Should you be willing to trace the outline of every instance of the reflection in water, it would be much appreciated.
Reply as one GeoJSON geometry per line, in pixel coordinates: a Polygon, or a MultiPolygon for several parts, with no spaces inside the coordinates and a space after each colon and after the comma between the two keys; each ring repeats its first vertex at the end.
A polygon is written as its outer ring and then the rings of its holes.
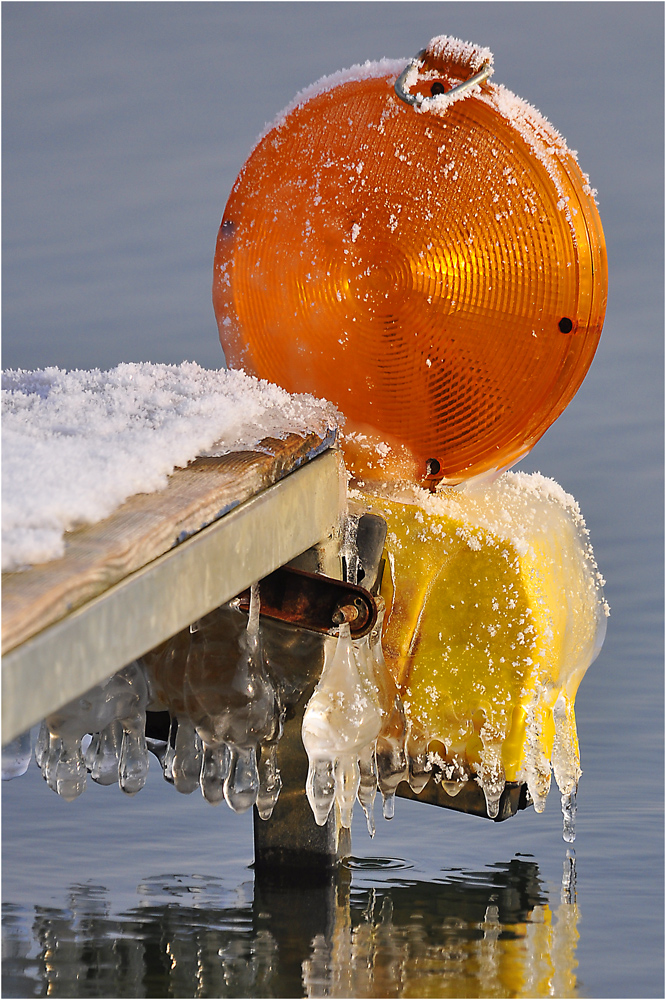
{"type": "Polygon", "coordinates": [[[139,906],[115,917],[109,913],[109,889],[91,884],[71,886],[65,909],[37,907],[29,911],[14,903],[5,903],[3,941],[3,996],[127,997],[326,997],[515,997],[576,996],[577,907],[575,897],[575,857],[567,852],[560,903],[553,911],[535,863],[517,858],[479,871],[447,871],[435,883],[406,879],[408,866],[387,860],[353,860],[334,876],[270,878],[257,874],[254,882],[231,886],[221,878],[195,875],[167,875],[148,878],[138,886],[139,906]],[[370,873],[384,868],[381,882],[370,873]]]}

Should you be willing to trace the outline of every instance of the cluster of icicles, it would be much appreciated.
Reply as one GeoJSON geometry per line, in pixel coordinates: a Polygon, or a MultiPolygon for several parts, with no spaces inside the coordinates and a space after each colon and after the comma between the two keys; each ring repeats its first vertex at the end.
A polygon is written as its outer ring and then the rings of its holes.
{"type": "Polygon", "coordinates": [[[199,786],[206,801],[214,805],[225,801],[234,812],[241,813],[256,805],[260,817],[265,820],[271,816],[282,786],[277,760],[277,745],[283,730],[285,707],[279,684],[270,674],[263,653],[259,621],[259,592],[256,584],[252,589],[247,627],[238,637],[234,668],[226,684],[219,684],[215,639],[207,640],[203,623],[190,626],[192,636],[186,656],[184,674],[175,648],[168,651],[160,666],[151,671],[155,696],[168,709],[171,717],[171,730],[162,761],[164,776],[179,792],[187,794],[199,786]],[[204,633],[198,642],[197,632],[204,633]]]}
{"type": "MultiPolygon", "coordinates": [[[[49,787],[70,802],[84,792],[88,774],[98,785],[118,784],[124,793],[133,795],[145,786],[149,764],[149,748],[158,756],[166,780],[186,795],[200,787],[205,799],[213,805],[225,800],[234,811],[243,812],[256,803],[261,818],[270,817],[282,786],[275,756],[284,714],[276,687],[268,676],[261,658],[258,599],[254,589],[248,626],[240,635],[232,684],[223,691],[213,682],[210,687],[188,684],[188,667],[192,676],[195,661],[202,662],[200,643],[183,641],[184,632],[173,638],[159,654],[133,663],[43,721],[35,748],[35,759],[49,787]],[[171,723],[168,741],[146,738],[146,710],[170,711],[171,723]],[[209,706],[211,692],[216,703],[212,712],[209,706]]],[[[3,777],[13,777],[25,772],[31,756],[30,733],[24,734],[3,750],[3,777]]],[[[187,632],[187,639],[195,640],[198,627],[193,624],[187,632]]]]}
{"type": "Polygon", "coordinates": [[[576,838],[575,824],[577,809],[577,788],[581,773],[577,744],[576,726],[572,704],[563,692],[559,692],[552,708],[552,718],[554,733],[551,761],[547,758],[542,747],[540,737],[542,726],[538,717],[548,712],[544,696],[537,693],[528,713],[525,742],[525,757],[521,777],[526,783],[535,811],[540,814],[544,810],[553,774],[559,790],[563,820],[563,840],[572,844],[576,838]]]}
{"type": "MultiPolygon", "coordinates": [[[[237,659],[226,685],[219,682],[220,649],[197,640],[198,624],[168,642],[156,658],[135,662],[42,722],[34,756],[49,787],[69,801],[83,793],[88,775],[100,785],[118,784],[125,794],[135,795],[146,783],[150,748],[159,759],[165,779],[184,795],[199,788],[210,805],[225,802],[238,814],[256,805],[260,818],[270,818],[282,788],[277,752],[287,708],[299,699],[305,684],[290,685],[271,668],[264,653],[259,617],[259,594],[257,585],[252,589],[247,627],[234,637],[237,659]],[[172,718],[168,741],[145,738],[146,710],[167,710],[172,718]]],[[[356,799],[364,811],[370,836],[375,835],[374,806],[377,790],[382,794],[384,819],[393,818],[396,789],[402,780],[418,795],[432,778],[454,796],[473,778],[484,790],[489,817],[496,816],[504,784],[501,763],[497,775],[486,759],[474,776],[462,761],[447,762],[429,748],[429,739],[406,718],[400,693],[382,655],[383,601],[378,597],[379,616],[373,631],[362,639],[351,639],[349,623],[324,639],[324,662],[321,675],[302,717],[302,739],[309,761],[306,792],[316,823],[323,827],[336,804],[342,826],[350,828],[356,799]]],[[[576,786],[580,771],[570,765],[578,758],[569,745],[572,727],[562,696],[552,709],[556,732],[552,764],[561,793],[565,842],[575,840],[576,786]]],[[[550,765],[537,744],[527,755],[526,781],[537,812],[543,810],[550,783],[550,765]]],[[[3,750],[3,776],[13,777],[26,771],[31,752],[28,733],[3,750]]]]}
{"type": "MultiPolygon", "coordinates": [[[[259,587],[253,587],[247,628],[237,638],[238,656],[230,684],[215,683],[214,658],[209,655],[210,684],[201,683],[206,667],[197,642],[198,623],[169,642],[157,657],[136,661],[43,721],[35,748],[35,759],[49,787],[70,802],[84,792],[88,775],[101,786],[117,783],[125,794],[134,795],[146,784],[150,748],[159,758],[165,779],[185,795],[198,788],[211,805],[224,801],[239,814],[256,805],[261,819],[269,819],[283,787],[276,756],[287,706],[301,695],[300,687],[289,689],[267,666],[259,624],[259,587]],[[168,741],[145,739],[146,711],[167,708],[172,719],[168,741]],[[193,678],[193,658],[200,668],[193,678]]],[[[381,645],[382,612],[374,631],[363,639],[352,640],[348,623],[324,641],[324,669],[303,716],[302,737],[310,762],[306,792],[317,824],[324,825],[335,802],[343,825],[350,828],[354,803],[357,797],[366,815],[369,832],[374,835],[373,805],[378,787],[382,795],[384,817],[393,818],[396,786],[405,778],[417,793],[431,777],[425,740],[410,739],[399,693],[383,659],[381,645]]],[[[25,773],[31,753],[28,733],[4,749],[5,777],[25,773]]]]}
{"type": "Polygon", "coordinates": [[[364,811],[370,836],[375,832],[373,809],[378,787],[382,795],[384,819],[392,819],[394,812],[395,791],[402,780],[408,780],[416,794],[423,789],[430,776],[426,743],[410,738],[398,689],[384,662],[381,644],[383,613],[381,607],[377,623],[371,634],[361,639],[352,640],[349,624],[340,625],[338,640],[326,644],[324,665],[319,683],[305,710],[302,727],[302,738],[309,760],[306,793],[317,824],[324,825],[334,804],[338,806],[342,826],[350,828],[354,803],[357,798],[364,811]]]}
{"type": "MultiPolygon", "coordinates": [[[[472,766],[455,754],[443,758],[432,746],[432,741],[405,716],[399,691],[384,661],[381,643],[384,604],[379,597],[380,611],[375,629],[365,639],[351,640],[349,625],[341,625],[337,643],[328,647],[320,681],[305,711],[302,730],[303,742],[310,761],[306,792],[317,824],[324,825],[334,802],[338,804],[342,825],[350,828],[353,804],[357,797],[364,811],[370,836],[374,835],[373,807],[377,788],[382,792],[384,819],[393,818],[396,787],[404,779],[418,796],[431,778],[454,798],[470,779],[476,781],[484,793],[488,817],[497,818],[506,782],[501,759],[502,741],[485,740],[480,765],[472,766]]],[[[575,842],[576,792],[580,772],[572,710],[563,693],[559,695],[552,710],[555,733],[552,755],[552,771],[561,794],[564,841],[575,842]]],[[[527,742],[523,777],[536,812],[543,812],[551,783],[551,766],[541,746],[537,716],[544,706],[535,704],[527,728],[527,742]]]]}
{"type": "Polygon", "coordinates": [[[42,723],[35,747],[35,759],[48,786],[68,801],[75,799],[85,790],[88,772],[96,783],[104,785],[118,783],[123,791],[132,795],[144,786],[148,770],[148,755],[145,736],[145,714],[148,697],[148,687],[143,669],[135,661],[102,684],[50,716],[42,723]]]}

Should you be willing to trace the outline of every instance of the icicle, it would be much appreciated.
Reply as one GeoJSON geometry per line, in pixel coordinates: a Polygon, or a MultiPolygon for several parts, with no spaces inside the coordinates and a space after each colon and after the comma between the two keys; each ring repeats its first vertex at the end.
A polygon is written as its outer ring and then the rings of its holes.
{"type": "Polygon", "coordinates": [[[37,740],[35,746],[35,760],[38,767],[42,770],[49,751],[50,741],[50,734],[49,727],[44,719],[41,724],[37,740]]]}
{"type": "Polygon", "coordinates": [[[148,767],[148,755],[145,743],[145,707],[149,695],[143,667],[134,661],[109,679],[50,715],[42,725],[36,748],[36,759],[50,787],[69,801],[81,794],[85,787],[88,767],[95,781],[109,785],[120,777],[121,785],[130,795],[144,785],[148,767]],[[88,733],[93,737],[87,745],[85,757],[82,751],[82,740],[88,740],[88,733]],[[120,749],[120,734],[123,728],[127,734],[120,749]]]}
{"type": "Polygon", "coordinates": [[[407,728],[403,705],[395,682],[385,663],[381,642],[384,614],[384,601],[378,597],[378,619],[375,627],[370,635],[370,646],[375,680],[377,686],[382,717],[382,723],[376,746],[377,781],[383,800],[383,817],[388,820],[393,818],[394,812],[395,794],[398,784],[408,776],[408,765],[405,745],[407,728]]]}
{"type": "Polygon", "coordinates": [[[147,779],[149,761],[145,738],[145,712],[137,714],[134,718],[124,719],[122,723],[123,732],[118,771],[118,780],[121,790],[129,795],[134,795],[143,788],[147,779]]]}
{"type": "Polygon", "coordinates": [[[220,804],[224,799],[224,786],[230,767],[230,755],[229,748],[224,744],[213,746],[207,745],[204,741],[203,746],[203,758],[201,770],[200,783],[203,796],[208,803],[212,805],[220,804]]]}
{"type": "Polygon", "coordinates": [[[535,812],[542,813],[545,807],[551,783],[551,765],[543,749],[543,692],[538,692],[527,710],[525,731],[524,754],[521,777],[527,784],[535,812]]]}
{"type": "Polygon", "coordinates": [[[392,819],[394,815],[395,796],[398,785],[407,775],[407,758],[403,740],[380,735],[377,741],[376,762],[377,760],[378,785],[383,799],[383,817],[388,820],[392,819]]]}
{"type": "Polygon", "coordinates": [[[348,583],[357,584],[359,581],[359,572],[361,568],[359,558],[357,543],[357,539],[359,520],[359,515],[349,515],[345,518],[344,525],[344,530],[341,548],[341,556],[343,561],[344,571],[344,578],[348,583]]]}
{"type": "Polygon", "coordinates": [[[395,789],[385,794],[382,790],[383,802],[383,806],[382,811],[384,820],[389,821],[393,819],[395,814],[395,789]]]}
{"type": "Polygon", "coordinates": [[[459,794],[470,778],[469,772],[462,757],[458,753],[450,752],[443,765],[441,779],[442,786],[446,792],[450,797],[454,797],[459,794]]]}
{"type": "Polygon", "coordinates": [[[80,795],[85,789],[87,773],[85,762],[81,748],[81,741],[75,732],[69,731],[59,734],[45,720],[40,731],[36,753],[42,774],[49,787],[67,801],[71,801],[80,795]]]}
{"type": "MultiPolygon", "coordinates": [[[[190,723],[195,729],[205,748],[203,767],[200,773],[204,798],[214,803],[224,798],[234,811],[243,812],[254,804],[263,788],[261,810],[269,816],[280,792],[281,781],[273,746],[280,739],[284,714],[276,689],[269,675],[261,640],[259,584],[251,587],[249,615],[246,629],[239,635],[237,659],[232,675],[223,687],[219,686],[217,661],[221,643],[213,630],[212,636],[204,622],[200,637],[190,645],[182,686],[182,697],[190,723]],[[261,744],[264,761],[271,761],[262,768],[262,786],[256,758],[261,744]],[[221,783],[222,791],[214,786],[221,783]]],[[[221,644],[227,656],[229,648],[221,644]]]]}
{"type": "Polygon", "coordinates": [[[55,775],[56,766],[62,749],[62,741],[60,737],[48,730],[48,746],[42,757],[41,769],[43,778],[53,791],[57,791],[55,775]]]}
{"type": "Polygon", "coordinates": [[[31,732],[27,730],[2,748],[2,780],[8,780],[21,776],[27,771],[32,754],[31,732]]]}
{"type": "Polygon", "coordinates": [[[373,838],[375,833],[374,810],[374,801],[376,796],[378,776],[375,754],[375,744],[371,744],[361,750],[359,758],[360,781],[357,796],[365,815],[369,836],[373,838]]]}
{"type": "Polygon", "coordinates": [[[123,726],[119,720],[114,720],[98,734],[93,738],[86,754],[86,764],[93,780],[102,785],[108,785],[118,782],[120,761],[123,737],[123,726]]]}
{"type": "Polygon", "coordinates": [[[395,797],[398,784],[409,777],[408,759],[405,745],[407,728],[401,701],[397,693],[392,710],[385,721],[377,741],[376,756],[379,788],[383,798],[383,819],[390,820],[394,817],[395,797]]]}
{"type": "Polygon", "coordinates": [[[189,718],[180,716],[178,720],[172,768],[173,781],[176,788],[181,794],[191,794],[199,785],[202,763],[202,743],[189,718]]]}
{"type": "Polygon", "coordinates": [[[425,787],[430,779],[432,772],[432,766],[428,758],[428,740],[422,733],[411,728],[406,745],[408,761],[408,781],[413,792],[418,795],[425,787]]]}
{"type": "MultiPolygon", "coordinates": [[[[360,749],[358,757],[359,779],[357,798],[364,812],[369,835],[375,837],[374,804],[377,788],[376,741],[371,743],[360,749]]],[[[372,634],[352,643],[356,665],[368,700],[378,708],[380,716],[384,715],[376,670],[375,657],[371,646],[372,634]]]]}
{"type": "Polygon", "coordinates": [[[262,747],[261,759],[259,765],[259,788],[256,802],[258,814],[263,821],[269,819],[277,802],[282,786],[282,781],[277,761],[277,744],[272,744],[269,748],[262,747]]]}
{"type": "Polygon", "coordinates": [[[326,822],[335,800],[335,785],[334,760],[330,757],[314,757],[308,750],[309,766],[306,784],[306,794],[314,815],[316,825],[323,826],[326,822]]]}
{"type": "Polygon", "coordinates": [[[581,774],[574,710],[572,705],[562,692],[558,697],[553,708],[553,718],[555,733],[552,755],[553,770],[558,787],[562,794],[568,793],[571,789],[577,785],[581,774]]]}
{"type": "Polygon", "coordinates": [[[259,583],[252,584],[250,592],[250,599],[247,634],[254,648],[258,640],[259,632],[260,608],[260,602],[259,583]]]}
{"type": "Polygon", "coordinates": [[[224,795],[227,803],[234,812],[241,813],[252,807],[256,803],[259,789],[259,778],[256,759],[256,746],[240,747],[231,745],[230,750],[230,762],[229,771],[224,783],[224,795]]]}
{"type": "Polygon", "coordinates": [[[574,711],[573,706],[562,692],[558,697],[553,708],[553,719],[555,730],[552,757],[553,770],[558,788],[561,794],[561,806],[563,817],[563,840],[568,843],[573,843],[576,837],[575,824],[577,808],[576,797],[578,783],[581,773],[574,711]]]}
{"type": "Polygon", "coordinates": [[[441,784],[446,793],[452,798],[459,794],[466,785],[466,780],[457,780],[451,781],[442,779],[441,784]]]}
{"type": "Polygon", "coordinates": [[[174,783],[173,772],[173,765],[175,754],[175,741],[177,722],[175,717],[171,715],[167,745],[162,763],[163,775],[166,781],[170,783],[174,783]]]}
{"type": "Polygon", "coordinates": [[[247,629],[239,638],[240,652],[228,697],[228,701],[219,734],[224,741],[242,747],[257,746],[260,741],[271,741],[279,738],[281,727],[281,708],[276,690],[268,674],[261,642],[259,592],[258,584],[251,588],[250,606],[247,629]]]}
{"type": "Polygon", "coordinates": [[[331,776],[334,784],[334,796],[340,809],[341,821],[347,828],[351,823],[351,812],[360,782],[359,753],[376,740],[381,724],[381,713],[376,700],[372,697],[367,677],[360,673],[352,642],[349,623],[340,625],[338,640],[332,657],[328,643],[321,678],[304,714],[302,728],[302,738],[310,762],[306,790],[317,823],[323,826],[329,814],[333,798],[330,792],[331,776]]]}
{"type": "Polygon", "coordinates": [[[95,758],[99,747],[100,737],[100,733],[93,734],[89,743],[84,752],[84,760],[89,774],[92,770],[95,758]]]}
{"type": "Polygon", "coordinates": [[[506,779],[502,759],[502,747],[503,739],[498,732],[486,723],[480,730],[480,737],[483,745],[480,764],[477,773],[477,780],[483,790],[486,801],[486,807],[489,818],[494,819],[498,816],[500,800],[506,783],[506,779]]]}
{"type": "Polygon", "coordinates": [[[334,770],[335,776],[336,801],[340,810],[341,825],[347,829],[351,828],[353,806],[358,793],[360,782],[360,771],[358,757],[354,754],[341,754],[336,758],[334,770]]]}
{"type": "MultiPolygon", "coordinates": [[[[224,785],[224,793],[228,805],[236,812],[242,812],[257,803],[261,785],[256,750],[263,739],[268,744],[280,738],[282,715],[277,693],[268,676],[260,636],[260,599],[259,584],[254,584],[251,589],[247,629],[240,639],[241,652],[232,684],[233,696],[229,706],[227,741],[231,752],[230,770],[224,785]]],[[[271,813],[281,789],[281,779],[274,754],[271,758],[273,767],[267,770],[261,808],[267,815],[271,813]]]]}
{"type": "Polygon", "coordinates": [[[49,776],[49,785],[63,798],[67,801],[71,801],[78,797],[85,789],[87,772],[81,748],[80,738],[68,735],[60,738],[60,749],[56,762],[51,764],[52,770],[49,776]]]}
{"type": "Polygon", "coordinates": [[[148,699],[148,684],[143,666],[136,661],[123,669],[113,680],[116,685],[118,701],[113,714],[122,721],[123,734],[118,765],[118,780],[121,790],[129,795],[133,795],[144,787],[149,767],[149,756],[145,740],[146,706],[148,699]]]}

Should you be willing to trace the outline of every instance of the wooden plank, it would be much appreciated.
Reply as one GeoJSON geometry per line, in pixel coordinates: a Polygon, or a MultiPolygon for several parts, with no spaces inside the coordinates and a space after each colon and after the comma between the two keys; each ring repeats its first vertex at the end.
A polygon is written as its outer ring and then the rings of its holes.
{"type": "Polygon", "coordinates": [[[336,532],[347,488],[339,452],[329,449],[146,565],[4,655],[2,669],[2,740],[6,742],[171,636],[314,545],[326,540],[336,532]]]}
{"type": "Polygon", "coordinates": [[[334,444],[335,431],[324,439],[313,433],[303,437],[295,434],[281,441],[266,439],[257,451],[231,454],[216,458],[201,458],[174,473],[163,492],[134,495],[104,521],[69,532],[65,535],[65,555],[60,559],[41,564],[22,572],[2,574],[2,655],[104,592],[122,579],[158,557],[256,494],[265,489],[334,444]]]}

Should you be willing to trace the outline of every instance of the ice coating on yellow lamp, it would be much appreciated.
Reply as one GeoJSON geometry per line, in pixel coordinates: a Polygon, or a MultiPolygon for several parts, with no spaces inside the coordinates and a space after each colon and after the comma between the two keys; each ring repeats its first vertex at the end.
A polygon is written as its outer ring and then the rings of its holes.
{"type": "Polygon", "coordinates": [[[393,89],[402,64],[368,64],[325,81],[298,99],[256,146],[237,179],[224,213],[215,254],[213,300],[227,363],[296,391],[331,399],[347,417],[343,444],[347,463],[357,477],[457,483],[512,464],[531,448],[574,396],[592,360],[604,320],[607,275],[603,232],[589,183],[561,136],[541,115],[502,86],[487,81],[454,103],[446,104],[446,93],[431,98],[432,87],[451,89],[490,57],[490,52],[442,38],[432,40],[420,65],[411,71],[410,91],[430,98],[417,108],[402,101],[393,89]]]}
{"type": "Polygon", "coordinates": [[[428,739],[432,759],[445,770],[477,777],[486,794],[489,815],[495,814],[505,781],[526,780],[537,810],[542,811],[550,782],[551,763],[562,795],[573,793],[580,773],[573,701],[580,681],[603,641],[607,608],[603,599],[602,584],[577,503],[553,481],[539,475],[506,473],[490,486],[468,492],[450,489],[436,495],[415,487],[387,496],[358,494],[356,498],[388,521],[387,564],[382,591],[388,607],[383,641],[384,656],[399,685],[411,728],[428,739]]]}

